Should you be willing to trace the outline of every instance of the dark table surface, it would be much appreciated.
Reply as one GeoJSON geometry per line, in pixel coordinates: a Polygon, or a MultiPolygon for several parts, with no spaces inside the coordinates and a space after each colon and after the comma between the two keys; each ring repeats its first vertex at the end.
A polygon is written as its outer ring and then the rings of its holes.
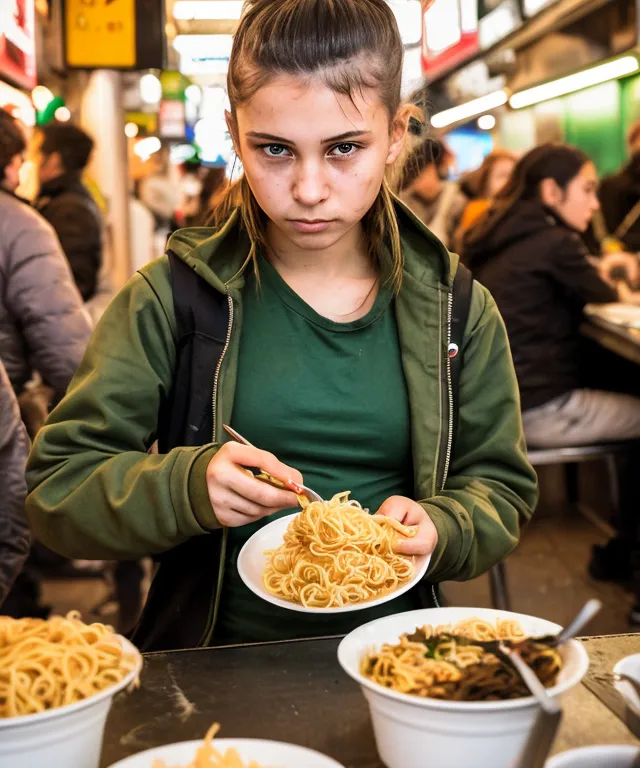
{"type": "Polygon", "coordinates": [[[596,316],[589,316],[582,324],[580,330],[583,335],[595,341],[606,349],[640,366],[640,330],[613,323],[596,316]]]}
{"type": "MultiPolygon", "coordinates": [[[[339,639],[328,638],[315,640],[151,654],[145,657],[141,689],[116,700],[107,724],[102,760],[103,767],[136,752],[166,743],[201,738],[214,720],[222,724],[221,736],[263,738],[295,743],[313,748],[334,758],[348,768],[384,768],[378,758],[366,703],[358,687],[339,667],[336,656],[339,639]]],[[[623,711],[617,694],[612,687],[610,673],[616,661],[626,655],[640,651],[640,634],[589,638],[584,641],[593,663],[584,684],[578,686],[564,698],[564,719],[553,752],[579,746],[602,743],[617,744],[638,743],[622,721],[623,711]]]]}

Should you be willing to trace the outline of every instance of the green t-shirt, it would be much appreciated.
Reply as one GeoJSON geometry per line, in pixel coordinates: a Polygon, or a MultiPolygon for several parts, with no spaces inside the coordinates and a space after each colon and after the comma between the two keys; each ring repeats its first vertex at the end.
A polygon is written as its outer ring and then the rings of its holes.
{"type": "MultiPolygon", "coordinates": [[[[264,258],[260,264],[260,288],[252,275],[243,294],[243,320],[232,426],[256,445],[277,455],[280,460],[302,471],[305,483],[327,499],[340,491],[351,490],[351,496],[374,514],[385,499],[393,495],[413,496],[413,476],[408,398],[401,359],[392,293],[382,286],[371,310],[359,320],[340,324],[319,315],[286,284],[274,268],[264,258]]],[[[417,608],[414,590],[380,606],[346,614],[307,615],[273,606],[254,595],[241,581],[236,564],[240,548],[257,529],[271,521],[273,517],[229,531],[228,553],[215,643],[252,642],[344,633],[377,617],[417,608]]]]}

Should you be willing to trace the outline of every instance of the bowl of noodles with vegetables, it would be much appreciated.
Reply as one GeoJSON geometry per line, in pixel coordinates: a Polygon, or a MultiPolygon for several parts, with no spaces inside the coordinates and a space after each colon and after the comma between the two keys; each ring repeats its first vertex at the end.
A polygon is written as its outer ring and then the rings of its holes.
{"type": "Polygon", "coordinates": [[[552,698],[560,697],[580,682],[588,667],[588,656],[580,641],[572,640],[557,649],[548,639],[562,628],[544,619],[499,610],[475,608],[432,608],[388,616],[359,627],[343,639],[338,650],[338,659],[345,672],[359,683],[369,706],[379,755],[388,768],[456,768],[467,765],[477,768],[507,768],[512,765],[524,746],[540,707],[507,659],[499,653],[498,640],[517,650],[534,671],[552,698]]]}
{"type": "Polygon", "coordinates": [[[0,765],[15,768],[31,768],[48,765],[63,768],[98,768],[106,719],[115,695],[119,692],[136,686],[142,665],[142,656],[131,643],[103,624],[85,624],[75,612],[65,616],[55,616],[47,620],[0,617],[0,765]]]}

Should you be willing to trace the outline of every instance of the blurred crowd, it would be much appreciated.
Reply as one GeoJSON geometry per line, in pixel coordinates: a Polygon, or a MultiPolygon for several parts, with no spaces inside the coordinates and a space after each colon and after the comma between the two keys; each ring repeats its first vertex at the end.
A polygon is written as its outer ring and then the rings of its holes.
{"type": "MultiPolygon", "coordinates": [[[[640,303],[640,123],[629,134],[629,161],[616,175],[600,180],[592,160],[579,149],[560,144],[544,144],[520,156],[500,148],[489,153],[477,170],[455,179],[455,156],[441,140],[416,139],[399,179],[397,195],[491,292],[507,326],[518,380],[528,447],[547,448],[640,439],[640,400],[630,383],[600,370],[597,382],[586,373],[580,329],[585,305],[612,302],[640,303]]],[[[94,147],[91,137],[70,122],[37,127],[28,140],[16,119],[0,109],[0,485],[0,611],[13,616],[47,616],[50,607],[43,605],[38,585],[43,576],[108,577],[120,610],[119,629],[130,629],[142,607],[143,564],[68,561],[31,540],[24,510],[25,489],[24,470],[29,443],[64,393],[80,361],[92,329],[113,292],[109,270],[109,229],[104,201],[85,174],[94,147]],[[37,196],[29,201],[17,195],[23,164],[28,160],[37,177],[37,196]]],[[[197,163],[181,165],[178,185],[170,174],[166,154],[151,160],[153,171],[132,183],[130,203],[132,272],[162,253],[165,239],[176,228],[209,225],[216,201],[227,185],[226,168],[206,168],[197,163]]],[[[604,547],[595,547],[589,570],[595,578],[625,581],[631,572],[640,490],[633,481],[635,461],[632,450],[618,465],[620,496],[618,535],[604,547]]]]}

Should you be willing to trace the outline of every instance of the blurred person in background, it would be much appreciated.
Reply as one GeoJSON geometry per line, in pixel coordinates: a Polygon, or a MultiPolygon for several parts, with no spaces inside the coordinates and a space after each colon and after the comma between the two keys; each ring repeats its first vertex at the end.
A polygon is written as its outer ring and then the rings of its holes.
{"type": "Polygon", "coordinates": [[[171,231],[187,227],[206,226],[211,216],[216,201],[227,187],[226,166],[209,168],[200,166],[196,169],[189,169],[184,173],[182,187],[182,200],[172,220],[171,231]]]}
{"type": "Polygon", "coordinates": [[[28,451],[29,441],[20,417],[19,407],[12,387],[3,365],[0,360],[0,483],[2,490],[0,497],[0,612],[4,612],[4,606],[10,610],[11,606],[6,602],[12,586],[19,574],[28,555],[30,542],[30,534],[24,507],[27,488],[24,474],[28,451]]]}
{"type": "Polygon", "coordinates": [[[454,159],[451,153],[442,142],[432,139],[426,139],[418,144],[412,151],[407,159],[400,179],[398,196],[429,229],[449,248],[453,247],[455,233],[468,200],[456,182],[448,179],[449,171],[454,159]]]}
{"type": "MultiPolygon", "coordinates": [[[[580,327],[585,304],[612,302],[621,298],[602,264],[593,264],[579,234],[585,231],[599,205],[597,194],[598,182],[595,166],[582,150],[560,144],[546,144],[532,150],[518,162],[508,183],[498,194],[490,209],[465,237],[464,258],[477,279],[492,292],[506,324],[520,388],[525,433],[529,447],[550,448],[640,438],[640,399],[626,394],[585,389],[580,370],[580,327]]],[[[636,540],[635,526],[640,500],[633,468],[623,466],[619,466],[621,492],[620,521],[622,535],[595,551],[590,573],[597,578],[625,578],[630,575],[631,542],[636,540]]]]}
{"type": "Polygon", "coordinates": [[[640,252],[640,121],[636,121],[631,128],[628,137],[628,146],[631,157],[628,163],[615,175],[604,179],[601,184],[599,196],[601,205],[604,230],[598,235],[604,250],[625,251],[636,253],[640,252]]]}
{"type": "Polygon", "coordinates": [[[467,195],[469,201],[463,211],[459,226],[455,236],[455,245],[457,249],[461,249],[465,234],[481,217],[489,208],[493,200],[508,181],[517,161],[517,155],[507,150],[497,149],[487,155],[478,169],[466,175],[460,182],[460,187],[463,193],[467,195]]]}
{"type": "Polygon", "coordinates": [[[93,139],[79,127],[70,123],[55,122],[40,127],[35,131],[30,148],[30,153],[36,167],[40,187],[35,207],[53,227],[57,234],[72,271],[74,279],[84,301],[88,301],[96,294],[103,257],[103,238],[104,224],[103,215],[90,192],[82,181],[82,175],[90,159],[94,144],[93,139]]]}
{"type": "MultiPolygon", "coordinates": [[[[0,357],[19,402],[23,419],[32,438],[44,422],[51,405],[62,397],[82,357],[91,332],[91,324],[54,230],[36,210],[15,194],[26,147],[26,140],[20,125],[7,111],[0,110],[0,357]],[[34,384],[34,372],[41,378],[41,383],[34,384]]],[[[8,602],[12,615],[37,616],[47,611],[38,604],[38,580],[29,568],[19,578],[8,602]]]]}

